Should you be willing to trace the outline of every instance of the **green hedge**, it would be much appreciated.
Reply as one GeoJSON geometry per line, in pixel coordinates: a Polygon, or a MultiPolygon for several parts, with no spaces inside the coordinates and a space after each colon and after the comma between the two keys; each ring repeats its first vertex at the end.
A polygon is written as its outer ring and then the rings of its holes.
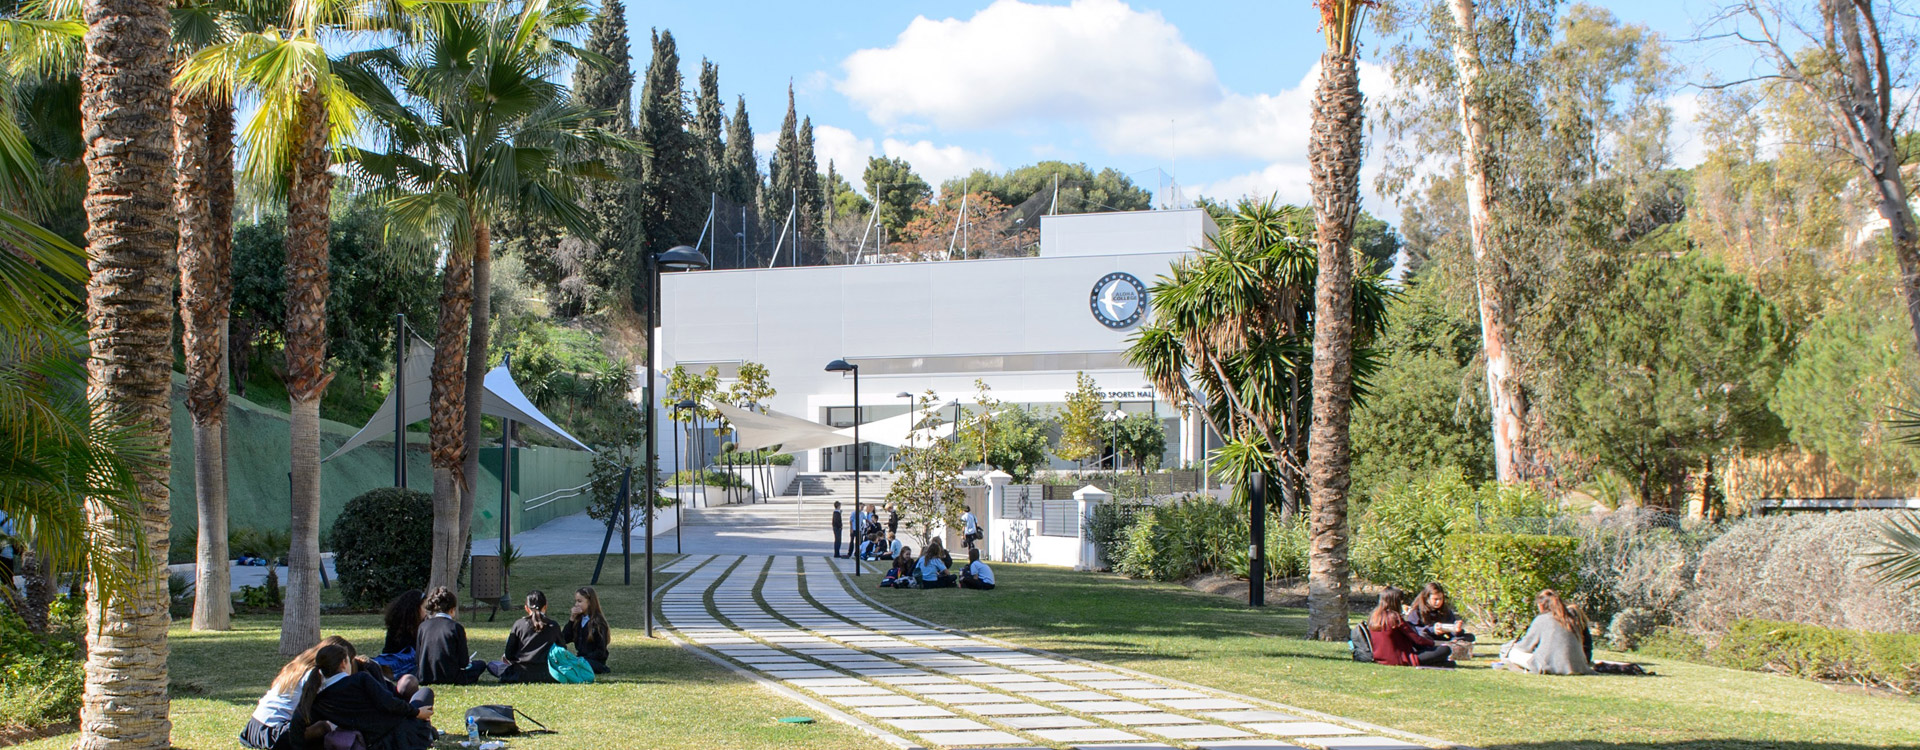
{"type": "Polygon", "coordinates": [[[1747,670],[1776,672],[1803,678],[1871,685],[1910,694],[1920,689],[1920,635],[1861,632],[1766,620],[1737,620],[1709,653],[1710,658],[1726,666],[1747,670]]]}
{"type": "Polygon", "coordinates": [[[1568,594],[1579,591],[1580,542],[1577,538],[1520,534],[1455,534],[1447,538],[1441,566],[1442,577],[1454,598],[1479,622],[1489,625],[1497,635],[1521,632],[1536,614],[1533,600],[1540,591],[1550,588],[1568,594]]]}
{"type": "Polygon", "coordinates": [[[409,589],[425,587],[431,573],[433,508],[430,494],[412,490],[392,487],[372,490],[349,501],[333,525],[331,535],[336,547],[334,561],[343,598],[353,607],[382,608],[397,595],[409,589]]]}
{"type": "MultiPolygon", "coordinates": [[[[59,633],[40,635],[30,631],[23,620],[8,607],[0,606],[0,730],[17,728],[36,729],[74,720],[79,709],[84,680],[81,649],[77,643],[59,633]]],[[[63,599],[56,608],[72,609],[71,601],[63,599]]],[[[55,614],[55,620],[71,618],[65,617],[55,614]]]]}
{"type": "Polygon", "coordinates": [[[1486,531],[1540,530],[1532,527],[1510,528],[1515,522],[1538,524],[1557,514],[1554,503],[1526,484],[1486,482],[1474,487],[1459,469],[1451,467],[1432,471],[1418,480],[1395,483],[1379,491],[1355,519],[1351,557],[1355,573],[1374,583],[1415,591],[1430,581],[1440,579],[1446,540],[1453,534],[1486,531]]]}

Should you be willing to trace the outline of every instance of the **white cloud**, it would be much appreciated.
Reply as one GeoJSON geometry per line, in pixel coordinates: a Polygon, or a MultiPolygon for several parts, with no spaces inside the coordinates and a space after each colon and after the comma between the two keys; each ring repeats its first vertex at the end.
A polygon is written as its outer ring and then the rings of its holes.
{"type": "Polygon", "coordinates": [[[927,140],[910,142],[894,139],[885,139],[882,143],[882,152],[889,157],[905,159],[915,171],[937,189],[944,180],[968,174],[975,169],[999,169],[999,163],[983,152],[974,151],[951,145],[939,146],[927,140]]]}
{"type": "Polygon", "coordinates": [[[1703,103],[1697,91],[1685,91],[1670,96],[1665,103],[1672,113],[1669,145],[1672,151],[1673,167],[1690,168],[1705,162],[1707,147],[1699,118],[1703,113],[1703,103]]]}
{"type": "Polygon", "coordinates": [[[816,125],[814,131],[816,160],[822,169],[831,161],[837,170],[857,189],[863,189],[860,176],[865,169],[869,158],[876,153],[872,138],[861,138],[848,130],[834,126],[816,125]]]}
{"type": "Polygon", "coordinates": [[[1123,115],[1141,107],[1206,106],[1224,96],[1211,62],[1184,42],[1178,29],[1156,12],[1138,12],[1119,0],[1077,0],[1066,6],[1035,5],[1017,0],[998,0],[967,20],[915,18],[890,47],[860,50],[845,59],[838,89],[877,122],[891,127],[919,120],[941,128],[966,129],[1006,125],[1006,121],[1052,118],[1097,118],[1123,115]]]}

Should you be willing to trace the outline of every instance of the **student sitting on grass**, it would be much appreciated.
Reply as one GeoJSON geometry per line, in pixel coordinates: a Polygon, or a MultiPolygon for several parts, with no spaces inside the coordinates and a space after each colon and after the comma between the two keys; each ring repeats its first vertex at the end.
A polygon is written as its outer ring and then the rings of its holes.
{"type": "Polygon", "coordinates": [[[1402,614],[1405,600],[1404,591],[1394,587],[1387,587],[1380,593],[1377,606],[1366,620],[1375,663],[1398,666],[1453,666],[1450,648],[1421,635],[1410,626],[1402,614]]]}
{"type": "Polygon", "coordinates": [[[396,597],[385,610],[384,621],[386,632],[381,654],[399,654],[405,651],[417,651],[418,627],[426,615],[422,606],[425,598],[424,592],[418,589],[410,589],[396,597]]]}
{"type": "Polygon", "coordinates": [[[916,561],[910,548],[903,548],[893,559],[893,564],[885,574],[878,586],[889,588],[909,588],[916,561]]]}
{"type": "Polygon", "coordinates": [[[1499,665],[1511,670],[1536,674],[1583,675],[1595,673],[1591,660],[1591,636],[1587,621],[1579,609],[1565,603],[1556,591],[1547,588],[1535,598],[1537,614],[1521,638],[1502,647],[1501,652],[1502,661],[1499,665]]]}
{"type": "Polygon", "coordinates": [[[339,635],[324,637],[319,646],[336,646],[345,650],[356,666],[355,671],[368,673],[387,687],[404,700],[409,700],[422,688],[417,676],[409,674],[396,677],[388,667],[367,657],[359,655],[352,643],[339,635]]]}
{"type": "Polygon", "coordinates": [[[561,643],[573,645],[576,655],[587,661],[596,675],[610,673],[609,661],[610,627],[604,616],[595,590],[589,586],[584,586],[576,590],[569,620],[561,632],[561,643]]]}
{"type": "Polygon", "coordinates": [[[295,750],[317,741],[334,728],[329,722],[314,722],[312,712],[314,700],[323,679],[315,669],[316,655],[326,644],[310,648],[296,656],[281,669],[266,693],[259,701],[240,737],[241,744],[255,750],[295,750]]]}
{"type": "Polygon", "coordinates": [[[525,616],[513,624],[508,635],[502,660],[489,662],[486,668],[504,684],[523,683],[549,683],[554,682],[549,670],[548,652],[561,638],[561,627],[544,614],[548,602],[543,592],[534,589],[527,595],[524,608],[525,616]]]}
{"type": "Polygon", "coordinates": [[[1465,629],[1465,623],[1452,608],[1447,591],[1439,582],[1430,582],[1418,593],[1406,621],[1420,634],[1434,641],[1462,641],[1472,643],[1475,639],[1474,635],[1465,629]]]}
{"type": "Polygon", "coordinates": [[[859,547],[859,559],[869,561],[885,559],[884,554],[885,549],[877,536],[868,535],[859,547]]]}
{"type": "Polygon", "coordinates": [[[887,549],[885,555],[888,560],[898,558],[902,551],[903,546],[895,534],[889,533],[887,537],[887,549]]]}
{"type": "Polygon", "coordinates": [[[480,674],[487,671],[487,663],[472,658],[464,628],[458,620],[459,606],[457,595],[442,585],[428,594],[423,604],[428,614],[417,630],[418,678],[423,685],[442,684],[471,685],[477,682],[480,674]]]}
{"type": "Polygon", "coordinates": [[[960,588],[980,590],[990,590],[995,588],[995,579],[990,567],[980,559],[979,548],[969,548],[969,563],[962,571],[958,583],[960,588]]]}
{"type": "Polygon", "coordinates": [[[431,689],[421,688],[410,701],[401,698],[387,685],[371,674],[356,670],[356,664],[347,650],[336,645],[323,645],[316,655],[316,666],[323,680],[314,702],[314,713],[317,718],[330,722],[339,729],[359,732],[368,750],[429,750],[438,733],[431,724],[433,695],[431,689]]]}
{"type": "Polygon", "coordinates": [[[914,587],[919,588],[947,588],[955,586],[955,577],[946,572],[950,567],[950,563],[938,540],[930,542],[915,568],[914,587]]]}

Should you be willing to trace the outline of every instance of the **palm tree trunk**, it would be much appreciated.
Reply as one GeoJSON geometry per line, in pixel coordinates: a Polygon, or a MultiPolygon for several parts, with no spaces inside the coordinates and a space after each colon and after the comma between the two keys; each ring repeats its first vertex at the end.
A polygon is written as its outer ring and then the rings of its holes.
{"type": "Polygon", "coordinates": [[[303,89],[293,169],[288,182],[286,351],[290,405],[292,492],[287,588],[280,639],[280,653],[293,656],[319,642],[319,550],[320,478],[319,405],[331,375],[326,372],[326,300],[329,289],[328,243],[330,228],[329,207],[331,184],[326,98],[315,84],[303,89]]]}
{"type": "Polygon", "coordinates": [[[175,149],[175,207],[179,220],[180,295],[188,391],[187,406],[191,415],[197,516],[196,582],[192,622],[193,630],[227,630],[230,626],[230,573],[227,540],[227,480],[223,437],[227,400],[225,333],[231,298],[232,101],[210,95],[187,97],[175,94],[173,105],[175,149]]]}
{"type": "Polygon", "coordinates": [[[469,447],[461,465],[467,491],[462,493],[455,542],[459,549],[454,569],[458,570],[459,557],[463,557],[469,541],[479,484],[479,452],[485,377],[488,367],[490,308],[490,231],[486,223],[476,217],[472,224],[474,231],[471,320],[466,363],[466,402],[469,406],[464,416],[465,444],[469,447]]]}
{"type": "Polygon", "coordinates": [[[1352,403],[1353,315],[1354,275],[1351,245],[1353,223],[1358,211],[1358,190],[1364,110],[1355,57],[1331,52],[1322,56],[1320,82],[1313,104],[1313,121],[1309,151],[1312,189],[1316,219],[1317,269],[1312,368],[1312,412],[1308,466],[1310,502],[1309,636],[1334,642],[1348,638],[1349,536],[1347,512],[1351,456],[1349,429],[1352,403]]]}
{"type": "Polygon", "coordinates": [[[1509,346],[1511,311],[1506,297],[1504,256],[1491,246],[1494,241],[1488,138],[1479,84],[1483,72],[1477,41],[1475,0],[1449,0],[1455,23],[1454,51],[1462,135],[1462,165],[1465,181],[1470,237],[1475,263],[1475,276],[1494,444],[1496,478],[1504,482],[1523,478],[1518,461],[1522,448],[1527,444],[1525,404],[1520,395],[1514,359],[1509,346]]]}
{"type": "Polygon", "coordinates": [[[88,179],[84,203],[90,275],[87,287],[89,336],[88,397],[124,409],[141,424],[161,458],[153,464],[136,468],[140,495],[138,536],[119,532],[103,504],[88,499],[89,544],[126,559],[137,559],[128,590],[108,595],[93,578],[88,581],[86,685],[81,700],[79,750],[165,749],[170,747],[167,560],[169,540],[169,497],[171,320],[175,279],[170,167],[170,24],[168,3],[157,0],[84,0],[82,10],[87,29],[82,67],[82,130],[86,138],[84,161],[88,179]]]}
{"type": "Polygon", "coordinates": [[[473,488],[464,484],[463,463],[469,446],[465,441],[467,335],[472,297],[472,261],[467,248],[458,248],[448,256],[442,279],[443,285],[439,303],[439,319],[431,374],[430,453],[433,472],[434,527],[432,565],[428,587],[456,587],[459,570],[459,558],[465,547],[459,525],[463,496],[473,488]]]}

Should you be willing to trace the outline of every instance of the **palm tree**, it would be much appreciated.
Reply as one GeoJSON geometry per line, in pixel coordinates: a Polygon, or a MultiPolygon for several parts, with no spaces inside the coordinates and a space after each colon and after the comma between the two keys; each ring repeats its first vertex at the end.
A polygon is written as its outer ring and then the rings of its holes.
{"type": "Polygon", "coordinates": [[[1309,155],[1316,230],[1317,270],[1312,369],[1312,419],[1308,469],[1310,493],[1309,632],[1320,640],[1345,640],[1348,636],[1347,596],[1350,588],[1348,507],[1351,462],[1350,423],[1353,394],[1354,296],[1353,225],[1359,209],[1358,183],[1362,155],[1363,105],[1357,65],[1358,35],[1365,12],[1374,0],[1318,0],[1327,48],[1320,61],[1320,80],[1314,99],[1309,155]]]}
{"type": "MultiPolygon", "coordinates": [[[[196,92],[176,90],[173,97],[175,208],[179,221],[180,302],[188,393],[186,403],[191,418],[198,529],[195,592],[192,620],[193,630],[229,630],[231,609],[224,426],[227,406],[227,329],[231,299],[234,109],[229,89],[207,89],[196,92]]],[[[207,2],[190,2],[176,8],[175,47],[183,58],[222,39],[236,14],[207,2]]]]}
{"type": "MultiPolygon", "coordinates": [[[[1177,406],[1195,409],[1227,443],[1217,452],[1218,473],[1245,489],[1249,475],[1261,472],[1288,514],[1297,511],[1306,449],[1310,358],[1318,331],[1312,314],[1319,271],[1315,249],[1300,237],[1306,230],[1289,219],[1294,213],[1271,202],[1241,201],[1208,246],[1177,264],[1153,286],[1154,318],[1132,338],[1127,356],[1159,390],[1172,395],[1177,406]]],[[[1385,304],[1391,294],[1380,277],[1369,275],[1353,280],[1350,325],[1355,346],[1351,359],[1351,374],[1363,381],[1378,359],[1368,343],[1384,326],[1385,304]]]]}
{"type": "MultiPolygon", "coordinates": [[[[157,450],[170,446],[170,344],[173,283],[169,108],[170,53],[168,4],[162,0],[85,0],[85,62],[81,71],[83,132],[87,135],[84,160],[88,177],[85,206],[91,272],[87,287],[89,335],[88,394],[127,410],[157,450]]],[[[140,490],[138,535],[112,525],[113,513],[96,498],[86,500],[91,544],[107,554],[145,557],[133,572],[129,594],[88,596],[87,686],[83,694],[77,748],[169,748],[170,731],[167,664],[169,496],[166,460],[139,467],[134,476],[140,490]]]]}
{"type": "Polygon", "coordinates": [[[370,13],[354,0],[289,4],[283,24],[245,33],[195,52],[181,67],[177,83],[188,96],[242,90],[257,99],[257,109],[244,131],[246,177],[287,200],[285,350],[290,412],[292,490],[288,587],[279,642],[282,654],[295,654],[319,641],[319,404],[332,375],[326,372],[325,303],[329,287],[328,243],[330,228],[331,167],[336,147],[354,132],[359,101],[334,71],[322,39],[337,32],[362,28],[370,13]]]}
{"type": "Polygon", "coordinates": [[[430,431],[436,517],[431,585],[451,585],[460,569],[473,512],[482,381],[488,361],[490,233],[496,213],[514,209],[545,215],[580,232],[591,222],[574,197],[579,180],[608,177],[602,165],[586,156],[597,148],[634,149],[628,140],[594,123],[605,114],[579,106],[554,79],[577,54],[561,37],[584,28],[591,14],[575,0],[533,0],[518,4],[428,3],[407,18],[405,31],[413,43],[349,56],[366,74],[368,103],[392,132],[389,151],[363,150],[356,164],[366,176],[395,193],[389,204],[391,234],[443,245],[447,252],[430,398],[434,408],[430,431]],[[391,82],[396,94],[387,99],[375,80],[391,82]]]}

